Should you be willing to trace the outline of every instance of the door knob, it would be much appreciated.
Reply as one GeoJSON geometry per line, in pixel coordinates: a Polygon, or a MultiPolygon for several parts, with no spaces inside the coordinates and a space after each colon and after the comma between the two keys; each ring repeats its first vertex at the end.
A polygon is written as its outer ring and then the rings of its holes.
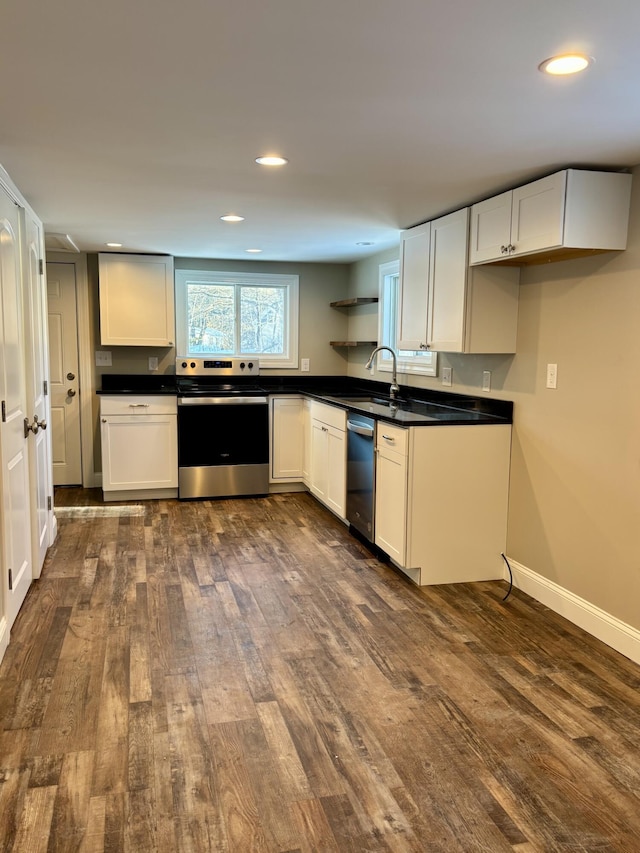
{"type": "Polygon", "coordinates": [[[75,374],[71,372],[68,372],[66,376],[66,377],[69,381],[73,381],[75,378],[75,374]]]}
{"type": "Polygon", "coordinates": [[[67,394],[67,396],[71,398],[75,396],[76,395],[76,391],[73,389],[68,389],[67,394]]]}
{"type": "Polygon", "coordinates": [[[38,420],[38,416],[34,414],[34,424],[43,430],[46,430],[47,426],[46,420],[44,419],[40,421],[38,420]]]}
{"type": "Polygon", "coordinates": [[[38,433],[39,429],[39,424],[37,418],[33,424],[30,423],[28,418],[25,416],[24,423],[24,437],[27,438],[30,431],[33,432],[34,435],[38,433]]]}

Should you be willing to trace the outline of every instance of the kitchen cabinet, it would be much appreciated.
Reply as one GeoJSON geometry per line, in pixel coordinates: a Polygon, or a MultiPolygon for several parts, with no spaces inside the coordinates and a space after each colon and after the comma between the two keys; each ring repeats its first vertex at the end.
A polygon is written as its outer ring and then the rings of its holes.
{"type": "Polygon", "coordinates": [[[339,408],[312,401],[310,409],[310,431],[309,486],[311,493],[342,519],[346,519],[346,411],[339,408]]]}
{"type": "Polygon", "coordinates": [[[102,447],[102,485],[105,501],[136,499],[177,497],[178,477],[177,444],[177,398],[169,395],[102,395],[100,403],[101,437],[102,447]]]}
{"type": "Polygon", "coordinates": [[[631,186],[631,174],[568,169],[500,194],[471,206],[470,265],[502,261],[524,263],[537,263],[574,257],[592,253],[626,248],[631,186]]]}
{"type": "Polygon", "coordinates": [[[99,269],[100,332],[102,345],[169,347],[174,345],[175,333],[173,261],[169,256],[135,255],[103,253],[98,255],[99,269]]]}
{"type": "Polygon", "coordinates": [[[305,485],[309,488],[310,480],[310,473],[311,467],[310,463],[311,457],[311,402],[307,397],[303,398],[302,417],[303,453],[302,480],[305,485]]]}
{"type": "Polygon", "coordinates": [[[284,482],[299,481],[303,476],[305,437],[303,426],[303,399],[299,396],[290,395],[281,397],[275,396],[270,398],[271,414],[270,420],[271,428],[271,482],[284,482]]]}
{"type": "Polygon", "coordinates": [[[401,289],[400,306],[399,349],[470,353],[511,353],[516,351],[517,318],[519,291],[519,269],[515,267],[488,267],[468,268],[469,208],[465,208],[405,232],[401,236],[401,253],[400,276],[401,289]]]}
{"type": "Polygon", "coordinates": [[[505,550],[511,431],[510,424],[403,428],[385,424],[379,429],[376,447],[376,543],[406,575],[420,585],[477,581],[502,578],[503,569],[501,554],[505,550]]]}
{"type": "Polygon", "coordinates": [[[400,289],[397,349],[416,351],[428,348],[427,339],[428,290],[431,232],[431,223],[428,222],[402,232],[400,240],[400,289]]]}
{"type": "Polygon", "coordinates": [[[408,430],[398,428],[380,421],[378,425],[376,444],[376,494],[375,517],[375,543],[398,564],[404,567],[406,548],[406,520],[408,475],[407,464],[407,440],[408,430]]]}

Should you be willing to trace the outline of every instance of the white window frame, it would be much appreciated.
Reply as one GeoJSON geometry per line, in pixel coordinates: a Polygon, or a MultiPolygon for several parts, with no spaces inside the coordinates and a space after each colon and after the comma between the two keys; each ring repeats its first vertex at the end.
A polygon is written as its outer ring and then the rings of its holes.
{"type": "Polygon", "coordinates": [[[176,331],[177,356],[208,355],[202,352],[192,353],[188,351],[187,304],[187,284],[218,284],[234,286],[240,285],[256,287],[283,287],[285,291],[285,311],[284,354],[252,353],[233,353],[234,356],[250,357],[257,358],[261,367],[298,369],[299,301],[299,276],[294,275],[258,273],[224,272],[212,270],[190,270],[176,269],[175,274],[176,331]]]}
{"type": "MultiPolygon", "coordinates": [[[[430,376],[437,376],[437,352],[420,352],[398,351],[395,346],[397,338],[397,323],[393,335],[392,348],[396,351],[398,373],[414,374],[430,376]]],[[[378,340],[381,345],[389,345],[388,339],[385,341],[385,326],[388,320],[385,307],[387,303],[385,293],[390,278],[399,277],[399,260],[379,265],[379,311],[378,340]]],[[[386,350],[377,355],[378,363],[378,370],[392,372],[392,357],[386,350]]],[[[396,304],[396,318],[399,311],[399,304],[396,304]]],[[[398,300],[400,289],[397,285],[396,291],[398,300]]]]}

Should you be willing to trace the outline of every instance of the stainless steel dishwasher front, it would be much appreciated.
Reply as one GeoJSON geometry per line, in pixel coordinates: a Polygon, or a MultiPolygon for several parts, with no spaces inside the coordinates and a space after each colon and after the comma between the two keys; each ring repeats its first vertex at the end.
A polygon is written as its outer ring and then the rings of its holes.
{"type": "Polygon", "coordinates": [[[346,516],[351,526],[370,542],[374,541],[375,475],[375,420],[356,414],[350,413],[347,418],[347,483],[346,516]]]}

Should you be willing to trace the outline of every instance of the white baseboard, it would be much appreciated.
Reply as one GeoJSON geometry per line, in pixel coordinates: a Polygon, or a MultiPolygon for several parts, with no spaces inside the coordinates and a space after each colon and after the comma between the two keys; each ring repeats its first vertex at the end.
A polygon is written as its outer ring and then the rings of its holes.
{"type": "MultiPolygon", "coordinates": [[[[640,631],[627,624],[575,594],[508,557],[512,569],[514,586],[567,619],[636,663],[640,664],[640,631]]],[[[509,579],[508,571],[505,565],[505,580],[509,579]]]]}
{"type": "Polygon", "coordinates": [[[50,537],[49,546],[53,545],[57,537],[58,531],[58,520],[54,510],[51,515],[50,522],[50,537]]]}
{"type": "Polygon", "coordinates": [[[2,617],[0,620],[0,662],[3,658],[9,643],[9,631],[7,625],[6,618],[2,617]]]}

